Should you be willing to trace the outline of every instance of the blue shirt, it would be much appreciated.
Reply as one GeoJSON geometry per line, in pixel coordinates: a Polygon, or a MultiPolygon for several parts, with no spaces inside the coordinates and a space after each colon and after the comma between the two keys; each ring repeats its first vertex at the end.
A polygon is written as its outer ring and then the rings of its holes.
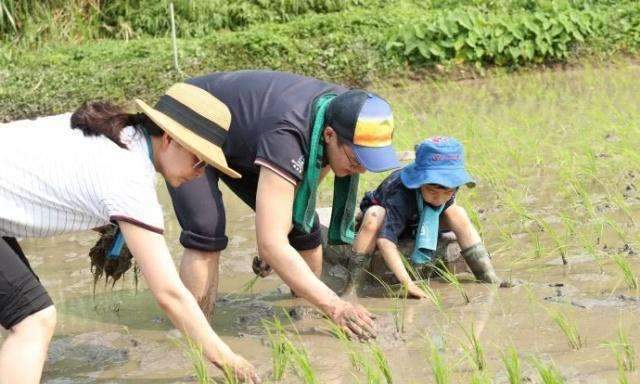
{"type": "MultiPolygon", "coordinates": [[[[378,234],[378,238],[385,238],[397,244],[400,237],[407,236],[415,237],[415,232],[420,219],[415,194],[417,190],[408,188],[401,182],[400,175],[401,170],[397,170],[391,173],[374,191],[366,192],[361,202],[360,207],[361,211],[363,212],[372,205],[378,205],[384,207],[386,211],[385,221],[381,229],[378,234]]],[[[454,193],[451,198],[447,201],[441,215],[455,202],[456,193],[454,193]]],[[[424,205],[430,205],[426,201],[424,205]]]]}

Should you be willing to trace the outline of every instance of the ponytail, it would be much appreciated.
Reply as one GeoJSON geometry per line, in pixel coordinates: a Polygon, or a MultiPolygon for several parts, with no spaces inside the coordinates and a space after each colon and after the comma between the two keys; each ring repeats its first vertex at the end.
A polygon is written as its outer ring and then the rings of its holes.
{"type": "Polygon", "coordinates": [[[162,135],[163,131],[145,115],[141,113],[131,114],[126,112],[123,107],[107,102],[94,101],[90,102],[85,102],[71,115],[71,128],[81,130],[85,136],[104,136],[108,138],[121,148],[127,148],[120,139],[120,134],[123,129],[128,126],[136,127],[141,125],[148,129],[149,133],[153,136],[158,136],[162,135]]]}

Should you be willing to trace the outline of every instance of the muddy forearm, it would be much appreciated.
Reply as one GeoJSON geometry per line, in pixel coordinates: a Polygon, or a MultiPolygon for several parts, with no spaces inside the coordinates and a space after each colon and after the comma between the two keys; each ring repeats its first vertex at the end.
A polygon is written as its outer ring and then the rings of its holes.
{"type": "Polygon", "coordinates": [[[390,240],[383,238],[379,238],[376,242],[377,247],[382,255],[387,266],[402,283],[410,283],[412,280],[407,271],[403,263],[402,258],[397,246],[390,240]]]}

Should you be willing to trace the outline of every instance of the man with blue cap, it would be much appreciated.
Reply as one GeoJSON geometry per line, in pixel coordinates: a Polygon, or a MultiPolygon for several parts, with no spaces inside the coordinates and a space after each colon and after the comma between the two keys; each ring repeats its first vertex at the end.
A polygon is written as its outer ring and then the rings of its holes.
{"type": "Polygon", "coordinates": [[[439,232],[445,228],[454,232],[462,250],[462,255],[478,281],[490,283],[499,283],[488,253],[464,209],[455,204],[455,197],[459,187],[465,185],[473,188],[476,184],[466,171],[464,165],[463,147],[456,139],[449,137],[432,137],[417,145],[415,161],[402,169],[394,172],[384,180],[376,190],[366,193],[360,205],[363,216],[353,247],[355,254],[349,262],[350,280],[344,293],[349,294],[363,281],[373,252],[377,247],[389,268],[401,283],[406,284],[409,295],[420,298],[426,297],[425,293],[413,282],[404,265],[397,245],[400,238],[410,235],[414,240],[414,248],[409,260],[416,269],[433,263],[439,232]]]}
{"type": "MultiPolygon", "coordinates": [[[[177,217],[182,229],[180,240],[185,249],[180,268],[180,274],[185,284],[198,300],[206,314],[212,311],[218,283],[219,257],[227,245],[225,209],[218,184],[220,179],[241,199],[256,212],[255,221],[258,256],[254,262],[254,271],[264,277],[272,268],[295,293],[320,309],[349,334],[365,338],[373,336],[372,315],[363,307],[341,299],[319,279],[322,267],[322,241],[319,222],[315,209],[318,186],[324,176],[332,171],[335,177],[329,241],[335,244],[351,243],[355,236],[354,219],[357,202],[358,175],[367,171],[379,172],[400,167],[392,146],[393,118],[389,104],[378,95],[359,89],[352,89],[313,78],[283,72],[250,70],[231,72],[220,72],[190,79],[185,81],[213,95],[227,106],[231,115],[229,131],[212,138],[221,146],[231,173],[206,166],[204,177],[169,190],[177,217]]],[[[181,116],[180,107],[174,113],[181,116]]]]}

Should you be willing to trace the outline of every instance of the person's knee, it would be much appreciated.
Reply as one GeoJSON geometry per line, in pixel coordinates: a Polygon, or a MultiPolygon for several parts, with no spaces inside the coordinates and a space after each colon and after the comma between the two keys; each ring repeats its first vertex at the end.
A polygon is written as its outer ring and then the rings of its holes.
{"type": "Polygon", "coordinates": [[[373,206],[368,208],[364,216],[361,226],[361,231],[363,231],[374,234],[378,232],[382,225],[383,225],[386,212],[385,208],[378,206],[373,206]]]}
{"type": "Polygon", "coordinates": [[[470,225],[471,223],[470,219],[465,209],[458,205],[453,205],[446,210],[446,216],[449,222],[451,229],[463,227],[470,225]]]}
{"type": "Polygon", "coordinates": [[[207,261],[208,262],[218,263],[220,258],[221,252],[223,251],[215,250],[217,251],[212,251],[199,249],[195,249],[185,248],[184,252],[183,259],[187,258],[187,259],[207,261]]]}
{"type": "Polygon", "coordinates": [[[46,337],[50,338],[53,334],[57,323],[57,312],[54,306],[51,305],[28,316],[11,328],[12,332],[37,337],[46,337]]]}

